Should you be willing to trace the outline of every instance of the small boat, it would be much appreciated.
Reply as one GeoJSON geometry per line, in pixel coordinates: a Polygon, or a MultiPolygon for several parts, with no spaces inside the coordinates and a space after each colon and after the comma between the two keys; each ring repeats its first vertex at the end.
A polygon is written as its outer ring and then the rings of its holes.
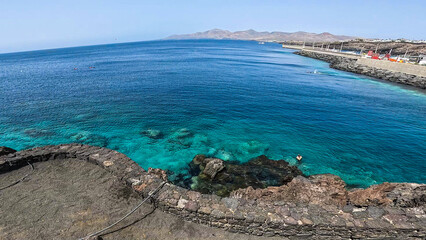
{"type": "Polygon", "coordinates": [[[262,41],[257,43],[263,45],[265,43],[262,41]]]}

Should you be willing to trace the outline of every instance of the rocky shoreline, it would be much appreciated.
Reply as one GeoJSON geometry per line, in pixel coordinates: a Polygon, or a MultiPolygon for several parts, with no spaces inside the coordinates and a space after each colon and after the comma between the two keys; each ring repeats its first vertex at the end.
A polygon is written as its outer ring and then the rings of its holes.
{"type": "MultiPolygon", "coordinates": [[[[341,41],[320,43],[315,44],[315,47],[319,47],[324,46],[329,49],[341,49],[347,51],[362,51],[375,50],[377,47],[377,52],[382,54],[390,52],[392,50],[392,55],[398,55],[403,56],[407,54],[407,56],[417,56],[426,54],[426,44],[424,43],[393,42],[381,42],[381,43],[365,41],[358,41],[352,40],[343,42],[343,46],[341,41]]],[[[288,46],[301,47],[303,46],[304,41],[287,41],[283,42],[280,42],[280,44],[284,44],[288,46]]],[[[305,46],[311,47],[315,43],[311,42],[305,42],[305,46]]]]}
{"type": "MultiPolygon", "coordinates": [[[[186,220],[221,228],[234,232],[268,236],[282,236],[290,238],[333,239],[361,238],[378,239],[386,238],[399,239],[423,239],[426,235],[426,184],[402,183],[387,183],[376,185],[366,189],[346,190],[345,184],[338,176],[326,174],[307,177],[299,175],[284,185],[257,189],[250,187],[234,190],[230,193],[230,197],[220,197],[214,194],[205,194],[180,187],[170,183],[165,184],[156,196],[157,205],[164,211],[175,214],[186,220]]],[[[0,173],[8,172],[34,162],[71,158],[90,162],[103,168],[119,178],[125,184],[144,197],[168,178],[164,170],[151,168],[146,171],[125,155],[109,149],[79,144],[67,144],[65,145],[49,146],[16,152],[0,153],[0,173]]],[[[218,176],[222,165],[217,160],[210,163],[215,171],[206,171],[204,175],[217,171],[214,177],[218,176]]],[[[203,171],[211,161],[205,163],[203,171]]]]}
{"type": "Polygon", "coordinates": [[[336,69],[359,74],[365,75],[371,77],[406,85],[408,85],[422,89],[426,89],[426,77],[394,71],[389,70],[375,67],[367,66],[359,63],[358,59],[335,55],[328,53],[323,53],[315,51],[302,50],[294,53],[302,56],[318,59],[330,63],[330,67],[336,69]]]}

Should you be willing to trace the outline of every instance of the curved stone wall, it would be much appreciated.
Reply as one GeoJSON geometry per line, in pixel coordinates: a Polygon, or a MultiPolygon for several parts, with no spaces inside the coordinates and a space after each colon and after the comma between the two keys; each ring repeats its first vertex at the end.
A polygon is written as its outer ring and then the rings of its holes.
{"type": "MultiPolygon", "coordinates": [[[[402,184],[400,188],[397,184],[386,192],[387,196],[380,196],[381,198],[389,196],[389,202],[375,202],[378,192],[373,188],[357,195],[367,194],[367,202],[371,200],[372,205],[366,206],[349,203],[342,205],[317,203],[313,204],[306,204],[301,201],[292,202],[265,198],[260,195],[245,195],[236,191],[230,198],[222,198],[215,195],[202,194],[167,183],[157,194],[156,200],[159,207],[164,211],[181,216],[186,220],[226,229],[230,231],[258,235],[272,236],[276,235],[303,238],[309,237],[313,239],[328,238],[338,239],[355,238],[381,238],[388,237],[396,239],[424,238],[426,227],[425,200],[426,202],[426,184],[402,184]],[[411,206],[398,203],[399,199],[407,199],[407,193],[417,197],[410,199],[411,206]]],[[[41,147],[8,154],[0,157],[0,173],[7,172],[33,162],[71,158],[90,162],[104,168],[116,176],[143,196],[158,187],[166,178],[165,172],[160,169],[150,169],[146,171],[125,155],[114,150],[79,144],[62,145],[41,147]]],[[[294,184],[304,184],[303,192],[307,187],[310,181],[317,188],[325,184],[318,176],[311,179],[300,177],[296,178],[294,184]]],[[[272,194],[279,194],[279,186],[260,190],[268,196],[272,194]]],[[[253,190],[248,189],[243,191],[249,192],[253,190]]],[[[382,189],[381,184],[377,188],[382,189]]]]}
{"type": "MultiPolygon", "coordinates": [[[[347,57],[340,56],[336,54],[330,53],[323,53],[312,51],[306,50],[302,50],[294,53],[299,55],[313,58],[325,61],[330,63],[330,67],[340,70],[351,72],[368,76],[397,83],[408,85],[416,87],[423,89],[426,89],[426,77],[422,77],[422,76],[398,72],[397,69],[392,70],[392,68],[386,65],[387,68],[372,67],[375,66],[380,66],[384,67],[386,64],[380,64],[372,65],[369,63],[370,66],[366,65],[366,59],[359,59],[347,57]]],[[[415,66],[418,67],[423,67],[421,66],[415,66]]]]}

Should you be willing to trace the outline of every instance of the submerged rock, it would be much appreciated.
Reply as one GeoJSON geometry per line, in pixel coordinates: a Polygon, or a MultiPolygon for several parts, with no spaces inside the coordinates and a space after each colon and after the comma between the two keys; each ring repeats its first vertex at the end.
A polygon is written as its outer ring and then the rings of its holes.
{"type": "Polygon", "coordinates": [[[263,155],[253,159],[246,163],[241,164],[237,162],[224,161],[217,158],[207,158],[203,155],[197,155],[189,165],[190,169],[189,172],[193,177],[189,186],[185,186],[202,193],[214,193],[220,196],[228,196],[230,192],[237,189],[250,187],[257,188],[264,188],[268,186],[277,186],[285,184],[289,182],[296,176],[302,175],[302,173],[296,166],[290,166],[288,162],[281,160],[277,161],[269,159],[263,155]]]}
{"type": "Polygon", "coordinates": [[[164,137],[163,133],[160,130],[148,129],[141,132],[141,133],[146,136],[152,139],[160,139],[164,137]]]}
{"type": "Polygon", "coordinates": [[[184,128],[180,129],[174,133],[175,137],[181,139],[191,137],[193,137],[194,134],[188,129],[187,128],[184,128]]]}
{"type": "Polygon", "coordinates": [[[206,156],[202,154],[198,154],[200,155],[197,155],[193,158],[192,163],[193,164],[198,166],[198,165],[202,164],[205,159],[206,159],[206,156]]]}
{"type": "Polygon", "coordinates": [[[256,140],[252,140],[243,143],[239,146],[238,150],[240,153],[245,155],[256,154],[258,154],[254,156],[258,156],[264,153],[269,149],[269,145],[258,141],[256,140]]]}
{"type": "Polygon", "coordinates": [[[193,144],[194,140],[194,133],[193,133],[189,130],[185,128],[182,128],[171,134],[170,139],[167,141],[170,143],[179,145],[185,148],[188,148],[193,144]]]}
{"type": "Polygon", "coordinates": [[[17,151],[15,150],[14,149],[2,146],[0,146],[0,156],[7,155],[11,153],[15,153],[17,151]]]}
{"type": "Polygon", "coordinates": [[[34,138],[43,137],[47,137],[55,135],[55,133],[51,131],[45,129],[41,129],[32,128],[28,129],[27,129],[23,132],[27,135],[34,138]]]}
{"type": "Polygon", "coordinates": [[[109,142],[108,138],[100,135],[89,133],[91,132],[81,131],[83,132],[76,133],[71,135],[70,138],[72,140],[75,142],[84,144],[97,146],[102,147],[107,147],[109,142]]]}

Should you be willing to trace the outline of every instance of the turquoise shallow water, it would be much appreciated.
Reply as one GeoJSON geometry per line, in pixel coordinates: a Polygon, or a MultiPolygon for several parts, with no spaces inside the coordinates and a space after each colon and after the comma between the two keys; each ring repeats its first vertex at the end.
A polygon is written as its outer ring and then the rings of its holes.
{"type": "Polygon", "coordinates": [[[143,167],[160,167],[177,173],[186,173],[186,165],[197,154],[202,153],[228,160],[246,161],[263,153],[273,159],[284,159],[296,165],[294,157],[299,153],[303,155],[303,163],[299,166],[306,174],[335,173],[351,185],[364,187],[385,181],[402,181],[426,183],[426,144],[426,93],[331,69],[323,62],[295,55],[276,44],[239,41],[158,41],[73,48],[6,54],[0,55],[0,144],[20,150],[43,145],[76,142],[112,148],[128,155],[143,167]],[[311,74],[316,69],[320,74],[311,74]]]}

